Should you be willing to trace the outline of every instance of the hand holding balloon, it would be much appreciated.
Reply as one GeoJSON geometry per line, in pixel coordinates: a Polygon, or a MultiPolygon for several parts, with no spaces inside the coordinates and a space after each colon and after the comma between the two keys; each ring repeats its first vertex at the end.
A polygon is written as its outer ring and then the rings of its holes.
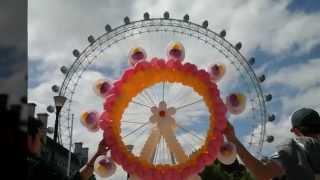
{"type": "Polygon", "coordinates": [[[96,155],[105,155],[109,150],[109,148],[106,148],[105,141],[103,140],[105,139],[101,140],[98,146],[98,148],[96,152],[96,155]]]}

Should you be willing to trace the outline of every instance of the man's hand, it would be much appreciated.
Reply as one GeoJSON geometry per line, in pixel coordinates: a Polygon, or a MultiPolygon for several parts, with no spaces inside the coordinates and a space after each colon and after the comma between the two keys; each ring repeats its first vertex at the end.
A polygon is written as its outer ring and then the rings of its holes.
{"type": "Polygon", "coordinates": [[[104,139],[102,139],[99,144],[98,147],[98,148],[95,154],[96,156],[105,155],[109,149],[110,148],[106,148],[105,146],[105,142],[104,139]]]}
{"type": "Polygon", "coordinates": [[[106,154],[109,149],[105,147],[104,139],[102,139],[99,144],[96,153],[94,155],[80,171],[81,180],[88,180],[93,174],[94,168],[94,164],[98,156],[99,157],[101,155],[106,155],[106,154]]]}

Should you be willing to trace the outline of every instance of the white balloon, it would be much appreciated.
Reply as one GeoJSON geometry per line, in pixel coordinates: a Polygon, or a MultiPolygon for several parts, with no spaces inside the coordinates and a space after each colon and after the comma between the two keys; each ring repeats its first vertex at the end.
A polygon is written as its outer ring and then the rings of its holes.
{"type": "Polygon", "coordinates": [[[233,143],[229,142],[225,142],[220,148],[220,151],[218,153],[217,158],[222,164],[229,165],[233,163],[236,159],[237,154],[236,147],[233,143]],[[222,152],[223,150],[228,151],[226,152],[222,152]],[[227,148],[230,148],[231,146],[231,151],[227,148]],[[228,149],[223,149],[226,148],[228,149]]]}
{"type": "Polygon", "coordinates": [[[116,166],[114,162],[109,158],[104,155],[102,155],[97,158],[94,164],[94,169],[95,173],[101,177],[107,177],[111,176],[115,173],[116,169],[116,166]]]}

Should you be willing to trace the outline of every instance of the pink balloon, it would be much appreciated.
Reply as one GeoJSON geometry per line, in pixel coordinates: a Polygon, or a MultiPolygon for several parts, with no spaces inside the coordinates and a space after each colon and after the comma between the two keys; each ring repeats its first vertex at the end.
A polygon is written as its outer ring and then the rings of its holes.
{"type": "MultiPolygon", "coordinates": [[[[114,82],[113,85],[116,89],[120,89],[123,83],[123,80],[118,80],[114,82]]],[[[115,93],[117,93],[116,91],[115,93]]]]}
{"type": "Polygon", "coordinates": [[[110,95],[119,95],[120,94],[119,91],[120,90],[119,86],[113,86],[109,91],[107,97],[110,95]]]}
{"type": "Polygon", "coordinates": [[[183,66],[182,67],[181,61],[177,60],[171,59],[167,61],[167,63],[166,67],[170,69],[170,70],[174,70],[174,69],[178,70],[182,70],[183,66]]]}
{"type": "Polygon", "coordinates": [[[127,69],[122,76],[122,78],[125,82],[126,81],[134,75],[135,71],[133,68],[129,68],[131,69],[127,69]]]}
{"type": "Polygon", "coordinates": [[[143,168],[138,168],[137,170],[136,168],[136,173],[139,177],[143,178],[144,176],[144,172],[143,168]]]}
{"type": "Polygon", "coordinates": [[[165,60],[161,59],[157,61],[157,63],[158,67],[162,69],[166,67],[166,63],[165,60]]]}
{"type": "Polygon", "coordinates": [[[136,71],[145,70],[149,68],[150,68],[150,64],[148,62],[144,61],[141,61],[134,66],[136,66],[135,69],[136,71]]]}
{"type": "Polygon", "coordinates": [[[198,71],[198,75],[200,78],[202,80],[206,82],[210,82],[210,78],[209,74],[204,70],[202,69],[198,71]]]}
{"type": "Polygon", "coordinates": [[[154,180],[154,175],[152,169],[148,169],[146,172],[145,177],[146,180],[154,180]]]}
{"type": "Polygon", "coordinates": [[[111,156],[112,158],[116,163],[120,164],[120,159],[119,155],[116,150],[113,150],[112,148],[111,152],[111,156]]]}
{"type": "Polygon", "coordinates": [[[166,62],[166,63],[169,68],[175,68],[175,64],[176,60],[172,59],[171,59],[166,62]]]}
{"type": "Polygon", "coordinates": [[[172,173],[170,171],[166,171],[163,175],[164,179],[172,179],[172,173]]]}
{"type": "Polygon", "coordinates": [[[189,63],[185,63],[183,66],[184,71],[187,72],[195,74],[193,73],[197,72],[197,67],[193,64],[189,63]]]}
{"type": "Polygon", "coordinates": [[[189,176],[195,174],[199,173],[198,172],[198,169],[196,165],[192,165],[194,166],[190,167],[190,172],[189,176]]]}
{"type": "Polygon", "coordinates": [[[178,169],[171,168],[169,171],[171,179],[174,180],[179,180],[180,179],[179,174],[177,170],[178,169]]]}
{"type": "Polygon", "coordinates": [[[219,142],[214,141],[210,141],[208,145],[208,152],[211,154],[217,154],[219,150],[218,143],[219,142]]]}
{"type": "Polygon", "coordinates": [[[113,95],[108,96],[105,101],[104,105],[104,109],[107,111],[111,109],[112,109],[113,105],[114,106],[116,98],[116,95],[113,94],[113,95]]]}
{"type": "Polygon", "coordinates": [[[181,174],[181,178],[184,180],[187,179],[190,175],[191,174],[191,170],[190,167],[186,167],[182,170],[181,174]]]}
{"type": "Polygon", "coordinates": [[[202,161],[204,165],[208,165],[212,164],[213,158],[212,160],[212,155],[211,157],[208,153],[204,153],[203,155],[202,153],[201,160],[202,161]]]}
{"type": "Polygon", "coordinates": [[[157,61],[160,59],[156,58],[152,58],[150,62],[150,63],[152,67],[156,67],[157,65],[157,61]]]}

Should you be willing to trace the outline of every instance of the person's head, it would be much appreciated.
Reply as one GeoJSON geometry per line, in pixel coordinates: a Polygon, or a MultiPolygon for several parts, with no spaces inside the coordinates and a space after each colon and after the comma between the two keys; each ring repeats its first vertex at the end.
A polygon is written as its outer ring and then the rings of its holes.
{"type": "Polygon", "coordinates": [[[43,124],[40,120],[34,119],[29,119],[28,122],[28,135],[27,140],[28,150],[30,154],[36,155],[40,155],[42,146],[43,142],[44,144],[43,133],[43,124]]]}
{"type": "Polygon", "coordinates": [[[314,110],[309,108],[301,108],[293,113],[291,117],[291,121],[292,125],[291,132],[298,136],[307,136],[311,137],[318,136],[320,135],[320,117],[318,113],[314,110]]]}

